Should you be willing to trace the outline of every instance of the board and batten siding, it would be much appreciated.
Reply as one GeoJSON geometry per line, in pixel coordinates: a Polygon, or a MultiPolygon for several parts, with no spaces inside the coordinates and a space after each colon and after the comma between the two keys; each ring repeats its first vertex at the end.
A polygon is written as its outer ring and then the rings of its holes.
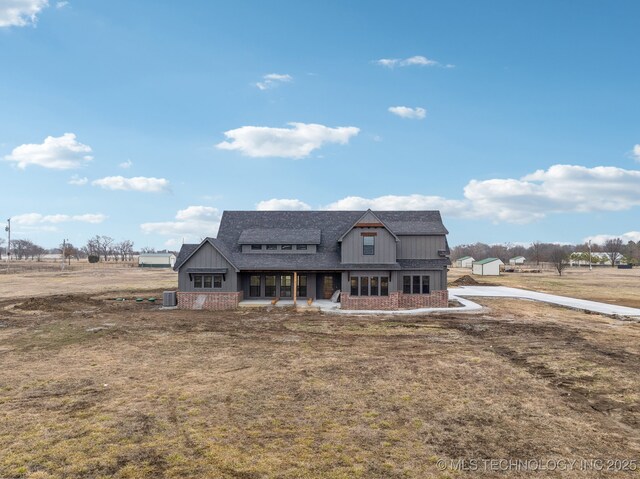
{"type": "Polygon", "coordinates": [[[238,292],[237,275],[233,266],[209,243],[205,243],[200,249],[195,252],[191,258],[180,267],[179,278],[179,291],[184,292],[238,292]],[[190,268],[228,268],[221,289],[214,289],[194,288],[187,271],[190,268]]]}
{"type": "Polygon", "coordinates": [[[408,270],[404,271],[397,271],[397,280],[396,287],[398,291],[403,292],[403,276],[411,276],[416,275],[425,276],[429,276],[430,290],[432,291],[446,289],[446,271],[436,271],[432,270],[420,271],[411,271],[408,270]]]}
{"type": "Polygon", "coordinates": [[[341,259],[342,263],[378,264],[395,263],[397,246],[394,236],[382,227],[361,228],[355,227],[343,238],[341,248],[341,259]],[[374,255],[363,255],[363,246],[362,233],[376,233],[374,255]]]}
{"type": "Polygon", "coordinates": [[[439,258],[438,251],[446,250],[446,245],[445,236],[441,235],[434,235],[430,236],[424,235],[402,235],[398,244],[397,255],[397,259],[434,259],[439,258]]]}

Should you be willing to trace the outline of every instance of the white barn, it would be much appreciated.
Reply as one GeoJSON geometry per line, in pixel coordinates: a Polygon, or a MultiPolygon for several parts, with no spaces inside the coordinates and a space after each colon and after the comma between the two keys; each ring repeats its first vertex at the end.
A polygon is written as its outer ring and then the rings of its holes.
{"type": "Polygon", "coordinates": [[[176,256],[172,253],[141,253],[138,258],[138,263],[139,267],[161,267],[172,268],[175,264],[176,260],[176,256]]]}
{"type": "Polygon", "coordinates": [[[512,265],[521,265],[525,263],[526,259],[524,256],[516,256],[516,257],[509,259],[509,264],[512,265]]]}
{"type": "Polygon", "coordinates": [[[474,258],[470,256],[465,256],[460,258],[455,261],[455,265],[456,267],[465,268],[471,268],[474,261],[474,258]]]}
{"type": "Polygon", "coordinates": [[[504,265],[504,264],[500,259],[496,258],[488,258],[478,261],[474,261],[472,267],[472,273],[476,275],[489,276],[500,276],[500,267],[504,265]]]}

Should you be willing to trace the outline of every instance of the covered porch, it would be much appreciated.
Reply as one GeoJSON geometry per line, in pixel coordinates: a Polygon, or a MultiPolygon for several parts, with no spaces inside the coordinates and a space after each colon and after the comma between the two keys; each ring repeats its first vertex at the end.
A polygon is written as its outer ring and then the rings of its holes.
{"type": "Polygon", "coordinates": [[[336,290],[341,290],[341,276],[340,272],[314,271],[248,271],[239,273],[239,282],[245,301],[258,300],[271,300],[278,298],[278,302],[288,300],[292,302],[301,299],[305,301],[309,298],[316,300],[330,299],[336,290]]]}

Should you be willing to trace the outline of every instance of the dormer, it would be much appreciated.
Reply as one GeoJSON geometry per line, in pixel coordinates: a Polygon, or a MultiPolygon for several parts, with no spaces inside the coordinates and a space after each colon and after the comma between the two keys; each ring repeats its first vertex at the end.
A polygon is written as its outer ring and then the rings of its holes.
{"type": "Polygon", "coordinates": [[[272,228],[256,228],[252,229],[243,230],[238,240],[242,253],[253,254],[313,254],[317,252],[317,247],[320,243],[321,237],[321,231],[318,229],[294,229],[272,228]]]}
{"type": "Polygon", "coordinates": [[[396,264],[396,259],[398,238],[391,230],[374,212],[369,209],[337,240],[341,245],[341,263],[346,264],[396,264]]]}

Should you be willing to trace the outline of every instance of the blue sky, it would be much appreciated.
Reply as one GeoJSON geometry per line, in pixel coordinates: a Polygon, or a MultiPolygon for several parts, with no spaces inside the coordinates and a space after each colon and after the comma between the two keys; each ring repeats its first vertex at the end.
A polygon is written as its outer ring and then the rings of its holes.
{"type": "Polygon", "coordinates": [[[28,238],[50,248],[66,237],[79,246],[96,233],[134,241],[136,246],[173,247],[215,233],[223,209],[441,209],[452,244],[546,241],[573,242],[613,235],[640,241],[640,102],[637,21],[640,3],[633,1],[446,2],[318,1],[167,2],[0,0],[0,170],[2,174],[0,214],[12,218],[14,237],[28,238]]]}

